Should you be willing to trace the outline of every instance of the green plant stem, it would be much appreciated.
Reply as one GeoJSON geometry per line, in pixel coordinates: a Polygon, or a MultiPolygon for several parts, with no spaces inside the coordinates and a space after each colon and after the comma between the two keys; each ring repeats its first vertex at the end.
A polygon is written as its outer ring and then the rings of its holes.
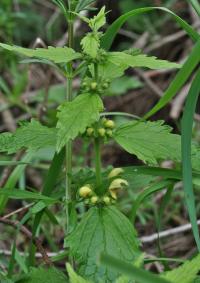
{"type": "Polygon", "coordinates": [[[101,162],[101,146],[100,139],[98,138],[96,138],[94,142],[95,159],[95,163],[96,177],[97,188],[99,188],[102,182],[101,167],[102,167],[101,162]]]}
{"type": "MultiPolygon", "coordinates": [[[[72,171],[72,143],[73,142],[69,141],[66,146],[66,191],[65,195],[66,199],[66,216],[67,220],[66,221],[67,226],[66,228],[68,232],[69,222],[69,204],[71,200],[71,187],[72,179],[71,181],[72,171]]],[[[72,86],[73,81],[72,72],[73,74],[72,63],[67,64],[67,77],[68,75],[67,82],[67,88],[66,99],[68,102],[72,101],[73,97],[73,84],[72,86]]],[[[73,20],[70,18],[68,22],[68,46],[73,49],[74,33],[74,27],[73,20]]]]}

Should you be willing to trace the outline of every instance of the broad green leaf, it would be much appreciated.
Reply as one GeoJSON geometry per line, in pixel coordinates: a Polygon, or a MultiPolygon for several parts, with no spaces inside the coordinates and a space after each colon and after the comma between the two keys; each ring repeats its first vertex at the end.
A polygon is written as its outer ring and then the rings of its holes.
{"type": "Polygon", "coordinates": [[[88,33],[82,40],[81,43],[83,50],[84,53],[92,57],[92,58],[96,58],[100,45],[100,43],[99,39],[97,35],[92,33],[88,33]]]}
{"type": "Polygon", "coordinates": [[[21,149],[38,150],[38,149],[47,147],[51,146],[55,146],[56,142],[56,136],[57,130],[54,128],[49,128],[40,124],[39,122],[35,120],[31,120],[31,122],[27,122],[17,129],[15,133],[11,134],[12,133],[4,133],[0,135],[0,152],[8,152],[9,154],[14,153],[20,150],[21,149]]]}
{"type": "Polygon", "coordinates": [[[71,102],[67,102],[62,105],[58,108],[58,121],[57,125],[58,131],[57,148],[58,152],[69,140],[73,140],[79,134],[85,131],[86,127],[90,125],[99,119],[99,114],[103,109],[103,104],[101,99],[98,95],[94,94],[82,94],[77,97],[71,102]]]}
{"type": "Polygon", "coordinates": [[[70,264],[67,264],[67,269],[70,281],[70,283],[91,283],[90,281],[86,280],[82,277],[77,274],[73,269],[70,264]]]}
{"type": "Polygon", "coordinates": [[[111,269],[121,273],[127,275],[127,277],[134,279],[139,283],[169,283],[171,282],[163,278],[160,278],[159,276],[140,268],[134,266],[129,263],[124,262],[123,259],[117,259],[117,257],[114,257],[106,254],[102,254],[100,258],[100,262],[107,267],[111,269]]]}
{"type": "Polygon", "coordinates": [[[102,38],[101,43],[102,48],[109,50],[119,30],[125,22],[131,18],[132,17],[136,16],[157,10],[159,11],[159,10],[170,14],[179,24],[195,42],[199,39],[200,39],[200,35],[194,30],[192,26],[191,26],[185,21],[177,15],[168,9],[163,7],[147,7],[143,8],[135,9],[121,16],[115,21],[112,24],[107,30],[105,34],[102,38]]]}
{"type": "Polygon", "coordinates": [[[67,278],[63,273],[52,267],[51,267],[47,269],[41,267],[39,268],[32,268],[30,272],[25,278],[20,281],[20,283],[60,283],[65,283],[69,282],[67,278]]]}
{"type": "Polygon", "coordinates": [[[182,265],[180,267],[168,272],[164,273],[161,277],[167,280],[171,283],[179,283],[177,282],[184,283],[193,283],[197,275],[200,270],[200,254],[199,254],[191,260],[189,261],[187,261],[182,265]]]}
{"type": "Polygon", "coordinates": [[[165,91],[163,96],[158,102],[144,117],[144,119],[147,119],[163,108],[177,93],[183,86],[190,76],[200,61],[200,40],[198,40],[198,41],[194,47],[188,58],[171,83],[167,90],[165,91]]]}
{"type": "Polygon", "coordinates": [[[106,60],[105,62],[99,64],[99,73],[100,77],[107,79],[114,80],[112,79],[118,78],[124,75],[125,68],[126,70],[127,68],[123,66],[125,65],[119,66],[121,65],[116,65],[106,60]]]}
{"type": "Polygon", "coordinates": [[[49,46],[48,49],[42,48],[32,49],[24,48],[16,46],[13,46],[1,43],[0,46],[1,47],[7,50],[19,53],[20,54],[29,57],[34,57],[49,60],[54,62],[55,63],[67,63],[73,60],[81,58],[81,54],[80,53],[76,53],[73,49],[66,47],[53,47],[49,46]]]}
{"type": "Polygon", "coordinates": [[[183,178],[183,182],[186,202],[192,227],[193,233],[199,250],[200,252],[200,242],[199,231],[197,223],[197,219],[195,205],[195,199],[193,191],[192,176],[192,170],[191,149],[192,131],[193,123],[193,119],[196,108],[197,103],[200,92],[200,83],[199,85],[200,77],[200,69],[199,69],[193,82],[188,95],[184,112],[182,120],[182,139],[181,137],[182,145],[182,160],[183,178]]]}
{"type": "Polygon", "coordinates": [[[160,60],[158,59],[154,56],[148,56],[144,54],[138,55],[131,55],[124,52],[109,52],[107,58],[108,62],[118,66],[124,67],[124,70],[128,68],[129,67],[146,67],[152,69],[162,69],[175,68],[179,68],[182,66],[181,65],[164,60],[160,60]]]}
{"type": "Polygon", "coordinates": [[[105,7],[106,6],[102,7],[98,14],[91,19],[90,18],[89,24],[90,28],[95,32],[97,32],[100,28],[106,24],[105,8],[105,7]]]}
{"type": "Polygon", "coordinates": [[[132,263],[135,261],[138,256],[138,243],[135,231],[132,225],[127,218],[114,207],[101,207],[103,208],[92,207],[85,215],[77,227],[66,239],[66,244],[70,249],[71,253],[78,262],[80,267],[79,274],[85,278],[94,282],[113,282],[121,274],[112,271],[108,268],[97,265],[97,259],[101,252],[105,252],[122,259],[127,262],[132,263]]]}
{"type": "Polygon", "coordinates": [[[172,159],[173,160],[180,161],[180,154],[181,156],[180,147],[180,136],[171,133],[171,128],[168,126],[163,124],[163,121],[149,122],[140,122],[132,121],[134,122],[129,122],[117,128],[116,132],[114,134],[114,139],[128,152],[137,156],[141,160],[148,163],[156,164],[158,160],[172,159]]]}

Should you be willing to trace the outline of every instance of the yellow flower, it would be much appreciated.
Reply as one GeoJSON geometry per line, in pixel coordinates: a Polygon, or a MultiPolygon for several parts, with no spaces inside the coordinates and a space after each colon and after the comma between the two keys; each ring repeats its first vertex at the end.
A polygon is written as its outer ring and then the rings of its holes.
{"type": "Polygon", "coordinates": [[[123,173],[125,171],[121,168],[115,168],[109,173],[108,178],[113,178],[123,173]]]}

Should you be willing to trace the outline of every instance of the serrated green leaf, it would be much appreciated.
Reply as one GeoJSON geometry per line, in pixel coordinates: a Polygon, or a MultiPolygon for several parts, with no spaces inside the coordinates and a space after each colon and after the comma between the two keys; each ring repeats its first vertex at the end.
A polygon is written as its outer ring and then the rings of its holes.
{"type": "Polygon", "coordinates": [[[18,128],[14,134],[8,133],[4,133],[0,135],[0,152],[8,152],[9,154],[14,153],[23,148],[31,150],[38,150],[38,149],[47,147],[51,146],[55,146],[56,142],[56,136],[57,130],[54,128],[49,128],[40,124],[39,122],[33,119],[30,123],[25,123],[19,128],[18,128]]]}
{"type": "Polygon", "coordinates": [[[92,58],[96,58],[98,52],[99,46],[100,48],[100,43],[99,39],[97,35],[93,33],[88,33],[81,41],[81,43],[83,50],[84,53],[91,56],[92,58]]]}
{"type": "Polygon", "coordinates": [[[67,269],[70,280],[70,283],[91,283],[91,282],[86,280],[82,277],[77,274],[73,269],[70,264],[67,264],[67,269]]]}
{"type": "Polygon", "coordinates": [[[103,78],[112,79],[110,80],[123,76],[124,72],[126,68],[126,67],[118,65],[116,65],[106,60],[104,63],[100,63],[99,66],[99,75],[103,78]]]}
{"type": "Polygon", "coordinates": [[[141,160],[148,163],[155,164],[157,163],[157,160],[161,160],[170,159],[177,161],[181,160],[180,140],[180,136],[171,133],[171,129],[168,125],[163,125],[163,121],[149,122],[138,122],[135,121],[124,124],[118,128],[114,134],[114,137],[117,143],[118,143],[128,152],[137,156],[141,160]]]}
{"type": "Polygon", "coordinates": [[[98,95],[94,94],[82,94],[77,97],[71,102],[67,102],[62,105],[58,108],[58,121],[57,125],[58,131],[57,148],[58,152],[69,140],[73,139],[78,136],[78,134],[85,132],[86,127],[90,125],[99,119],[99,114],[103,109],[103,104],[101,99],[98,95]]]}
{"type": "Polygon", "coordinates": [[[98,14],[91,19],[90,18],[89,24],[90,28],[94,31],[97,32],[101,27],[105,25],[106,21],[105,11],[105,7],[106,6],[102,7],[98,14]]]}
{"type": "Polygon", "coordinates": [[[51,268],[46,269],[44,268],[32,268],[31,272],[24,278],[26,279],[21,280],[20,283],[59,283],[65,283],[69,282],[66,276],[61,272],[56,269],[51,267],[51,268]]]}
{"type": "Polygon", "coordinates": [[[49,46],[48,49],[42,48],[32,49],[24,48],[17,46],[13,46],[1,43],[0,42],[0,47],[10,51],[16,52],[22,55],[29,57],[34,57],[49,60],[54,62],[55,63],[67,63],[73,60],[81,58],[81,54],[80,53],[76,53],[73,49],[66,47],[53,47],[49,46]]]}
{"type": "Polygon", "coordinates": [[[97,259],[101,252],[105,252],[122,259],[127,262],[132,263],[138,256],[138,242],[136,238],[136,233],[132,225],[127,218],[114,207],[104,207],[100,208],[94,207],[89,210],[75,230],[66,238],[66,242],[72,254],[79,264],[80,269],[79,271],[80,275],[94,282],[113,282],[121,274],[112,271],[108,268],[97,265],[97,259]]]}
{"type": "Polygon", "coordinates": [[[177,282],[184,283],[193,283],[197,275],[200,270],[200,255],[199,253],[196,257],[189,261],[187,261],[182,265],[180,267],[173,270],[165,273],[166,274],[161,275],[161,277],[167,280],[172,283],[179,283],[177,282]]]}
{"type": "Polygon", "coordinates": [[[164,69],[175,68],[179,68],[182,66],[178,64],[164,60],[157,59],[155,56],[149,56],[145,54],[142,54],[133,56],[129,54],[122,52],[109,52],[108,55],[107,60],[113,64],[119,66],[124,66],[124,70],[128,68],[129,67],[144,67],[152,69],[164,69]]]}

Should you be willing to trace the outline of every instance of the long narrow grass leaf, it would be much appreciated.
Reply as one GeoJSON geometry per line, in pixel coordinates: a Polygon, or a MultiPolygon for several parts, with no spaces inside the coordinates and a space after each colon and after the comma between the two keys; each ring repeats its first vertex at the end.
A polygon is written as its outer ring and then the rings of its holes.
{"type": "Polygon", "coordinates": [[[159,276],[152,273],[144,270],[144,269],[139,268],[127,263],[105,254],[102,254],[100,258],[100,262],[105,265],[111,268],[112,269],[117,270],[117,271],[122,273],[135,280],[137,280],[138,283],[169,283],[169,281],[161,278],[159,276]]]}
{"type": "Polygon", "coordinates": [[[199,63],[200,61],[200,40],[198,40],[198,41],[194,47],[190,55],[186,61],[181,69],[180,69],[175,78],[170,85],[166,91],[165,91],[163,96],[159,101],[144,117],[144,119],[147,119],[163,108],[177,93],[183,86],[190,76],[199,63]]]}
{"type": "Polygon", "coordinates": [[[200,252],[200,240],[197,222],[194,193],[193,192],[192,179],[192,175],[191,152],[191,145],[192,133],[193,119],[199,94],[200,94],[200,69],[199,69],[193,82],[189,92],[182,120],[182,152],[183,180],[185,195],[186,202],[194,236],[197,246],[200,252]]]}
{"type": "Polygon", "coordinates": [[[200,37],[200,35],[185,21],[177,15],[168,9],[163,7],[147,7],[143,8],[135,9],[120,16],[107,30],[101,41],[101,45],[104,49],[109,50],[119,30],[125,22],[131,18],[132,17],[140,15],[145,13],[150,12],[157,10],[161,10],[161,11],[169,13],[179,24],[194,41],[197,41],[200,37]]]}

